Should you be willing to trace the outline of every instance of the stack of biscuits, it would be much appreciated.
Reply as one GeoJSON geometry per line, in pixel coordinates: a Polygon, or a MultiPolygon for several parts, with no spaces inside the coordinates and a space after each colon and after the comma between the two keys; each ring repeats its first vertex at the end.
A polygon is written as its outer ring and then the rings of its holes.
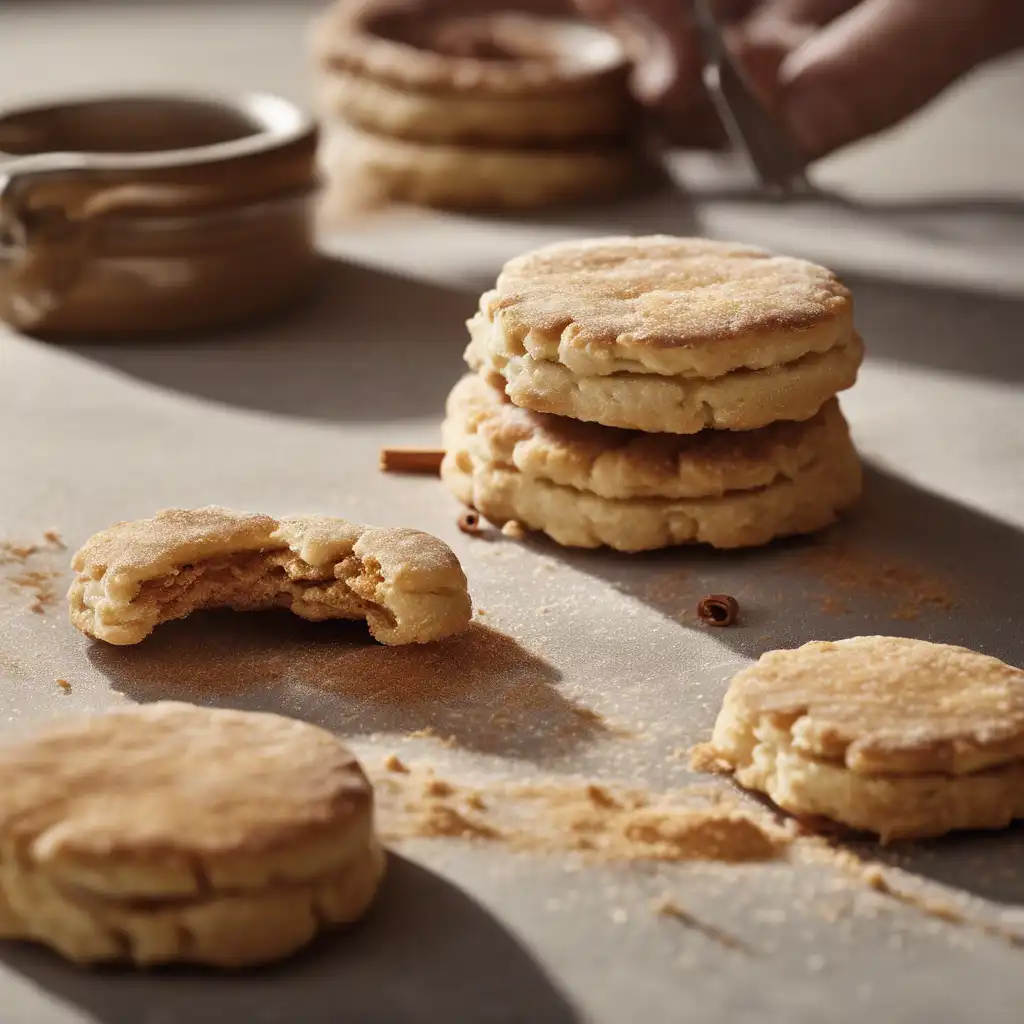
{"type": "Polygon", "coordinates": [[[641,165],[632,129],[635,120],[628,87],[629,68],[621,43],[609,33],[574,18],[568,0],[340,0],[316,24],[314,35],[320,109],[327,131],[321,160],[333,194],[357,193],[368,198],[454,209],[519,209],[611,197],[631,188],[641,165]]]}
{"type": "Polygon", "coordinates": [[[826,268],[752,247],[708,240],[657,236],[558,243],[510,261],[469,322],[471,341],[465,357],[474,372],[457,383],[448,400],[442,477],[459,499],[499,525],[513,520],[564,545],[638,551],[696,542],[727,548],[752,546],[825,527],[860,496],[862,470],[835,395],[855,382],[864,349],[853,325],[851,294],[826,268]]]}

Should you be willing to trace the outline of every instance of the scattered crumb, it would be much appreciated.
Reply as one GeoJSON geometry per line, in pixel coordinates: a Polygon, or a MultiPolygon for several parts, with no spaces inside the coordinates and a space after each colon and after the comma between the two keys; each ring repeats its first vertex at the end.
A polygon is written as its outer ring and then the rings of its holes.
{"type": "Polygon", "coordinates": [[[848,606],[833,595],[827,595],[821,599],[821,609],[822,613],[832,615],[847,614],[849,610],[848,606]]]}
{"type": "Polygon", "coordinates": [[[409,774],[409,769],[404,763],[396,754],[391,753],[384,762],[384,766],[388,771],[403,774],[409,774]]]}
{"type": "Polygon", "coordinates": [[[27,591],[30,599],[29,607],[32,612],[39,614],[43,614],[58,601],[58,594],[54,582],[60,574],[51,570],[27,570],[21,573],[8,578],[8,582],[19,589],[27,591]]]}
{"type": "Polygon", "coordinates": [[[389,786],[379,794],[378,819],[384,839],[440,836],[499,839],[513,849],[538,854],[576,853],[603,862],[715,860],[727,863],[776,859],[792,840],[793,834],[779,827],[769,815],[720,801],[711,806],[684,802],[687,793],[653,794],[638,790],[613,788],[596,782],[580,783],[490,784],[484,787],[464,786],[414,767],[407,776],[388,776],[389,786]]]}
{"type": "Polygon", "coordinates": [[[919,568],[887,558],[883,561],[878,554],[825,536],[810,546],[803,558],[805,567],[836,592],[822,598],[822,612],[838,615],[848,610],[840,595],[864,595],[884,598],[893,602],[892,619],[911,622],[927,611],[950,611],[956,603],[948,583],[927,573],[919,568]]]}
{"type": "Polygon", "coordinates": [[[25,545],[3,540],[0,544],[0,565],[14,563],[23,563],[39,551],[38,545],[30,544],[25,545]]]}
{"type": "MultiPolygon", "coordinates": [[[[18,566],[20,571],[5,577],[5,582],[14,588],[26,592],[29,599],[28,609],[37,614],[43,614],[59,600],[55,582],[62,575],[61,571],[51,568],[32,568],[28,564],[45,551],[39,544],[25,544],[2,540],[0,544],[0,566],[11,565],[18,566]]],[[[51,547],[63,548],[63,543],[55,531],[50,530],[44,535],[51,547]]]]}
{"type": "Polygon", "coordinates": [[[452,796],[455,791],[451,784],[441,779],[433,778],[428,780],[424,787],[423,792],[425,796],[441,798],[452,796]]]}
{"type": "MultiPolygon", "coordinates": [[[[715,774],[731,774],[731,768],[725,761],[720,758],[717,751],[709,741],[695,745],[688,753],[690,770],[697,772],[715,774]]],[[[685,752],[677,750],[676,755],[683,756],[685,752]]]]}
{"type": "Polygon", "coordinates": [[[958,906],[948,897],[903,888],[893,881],[891,873],[885,871],[880,865],[868,862],[849,849],[835,846],[824,839],[802,841],[798,846],[803,862],[824,863],[843,872],[868,888],[938,921],[957,927],[980,932],[992,938],[998,939],[1017,949],[1024,949],[1024,934],[995,923],[983,920],[969,913],[969,908],[958,906]]]}
{"type": "Polygon", "coordinates": [[[525,530],[519,522],[513,519],[508,521],[502,526],[501,533],[506,537],[518,540],[524,539],[527,535],[525,530]]]}
{"type": "Polygon", "coordinates": [[[503,837],[500,831],[487,824],[464,814],[455,808],[442,804],[429,805],[420,816],[416,835],[423,838],[456,838],[474,840],[497,840],[503,837]]]}
{"type": "Polygon", "coordinates": [[[48,544],[61,550],[65,550],[66,546],[58,530],[52,528],[44,531],[43,536],[48,544]]]}
{"type": "Polygon", "coordinates": [[[600,807],[611,808],[617,808],[621,806],[610,793],[604,787],[594,784],[589,784],[586,788],[586,793],[589,799],[596,805],[600,807]]]}
{"type": "Polygon", "coordinates": [[[457,746],[457,739],[453,736],[441,737],[435,730],[428,726],[424,728],[416,730],[407,734],[407,739],[431,739],[439,742],[443,745],[450,748],[457,746]]]}
{"type": "Polygon", "coordinates": [[[651,902],[651,910],[659,916],[671,918],[680,922],[698,932],[727,949],[748,952],[748,948],[742,941],[715,927],[703,922],[679,905],[672,893],[666,892],[651,902]]]}
{"type": "Polygon", "coordinates": [[[62,678],[58,678],[56,681],[57,685],[66,693],[72,692],[71,685],[67,679],[62,678]]]}

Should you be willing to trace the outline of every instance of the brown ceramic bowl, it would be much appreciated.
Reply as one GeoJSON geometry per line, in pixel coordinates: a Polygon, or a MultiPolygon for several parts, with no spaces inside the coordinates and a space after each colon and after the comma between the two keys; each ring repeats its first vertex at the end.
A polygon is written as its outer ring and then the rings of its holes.
{"type": "Polygon", "coordinates": [[[313,240],[316,132],[313,123],[292,104],[273,96],[253,95],[234,102],[175,95],[138,95],[79,100],[0,111],[0,317],[18,328],[39,333],[99,334],[208,328],[266,314],[294,299],[309,283],[319,263],[313,240]]]}

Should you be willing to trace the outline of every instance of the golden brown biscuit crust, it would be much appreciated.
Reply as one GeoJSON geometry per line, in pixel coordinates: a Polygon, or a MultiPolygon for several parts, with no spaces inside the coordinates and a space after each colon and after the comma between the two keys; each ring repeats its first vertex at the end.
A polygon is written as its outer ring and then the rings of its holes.
{"type": "Polygon", "coordinates": [[[969,649],[897,637],[859,637],[846,640],[813,642],[795,650],[770,652],[732,680],[710,742],[718,759],[732,767],[739,783],[766,793],[783,808],[797,814],[820,814],[888,838],[937,835],[953,829],[1002,827],[1024,813],[1024,671],[969,649]]]}
{"type": "Polygon", "coordinates": [[[770,652],[733,679],[725,702],[737,720],[745,722],[763,718],[791,731],[794,749],[810,756],[840,763],[852,771],[868,774],[880,772],[908,775],[937,772],[960,775],[1024,758],[1024,672],[992,657],[959,647],[897,637],[859,637],[845,640],[813,642],[795,650],[770,652]]]}
{"type": "Polygon", "coordinates": [[[806,261],[780,256],[749,246],[706,239],[651,236],[603,238],[557,243],[513,259],[501,270],[495,290],[484,295],[471,331],[494,352],[513,358],[526,355],[538,362],[557,362],[577,376],[642,373],[715,379],[735,370],[759,370],[778,366],[849,342],[853,334],[852,303],[849,291],[829,270],[806,261]]]}
{"type": "Polygon", "coordinates": [[[645,172],[636,154],[625,146],[607,146],[565,150],[488,148],[423,143],[377,135],[342,124],[333,126],[321,159],[332,188],[342,194],[356,192],[366,196],[366,203],[392,201],[450,210],[525,210],[554,205],[592,202],[625,194],[635,186],[645,172]]]}
{"type": "Polygon", "coordinates": [[[104,641],[120,645],[138,643],[160,623],[185,616],[198,608],[231,607],[242,611],[284,607],[307,619],[366,618],[373,636],[387,644],[436,641],[467,628],[472,613],[465,576],[453,552],[442,541],[419,531],[358,526],[341,519],[324,516],[289,517],[279,522],[269,517],[211,506],[194,510],[169,509],[149,519],[119,523],[95,535],[73,556],[72,567],[78,574],[69,591],[70,619],[79,630],[104,641]]]}
{"type": "Polygon", "coordinates": [[[354,920],[370,902],[384,864],[372,829],[372,789],[353,755],[327,731],[278,716],[165,702],[122,709],[48,729],[35,738],[0,751],[0,935],[46,942],[75,960],[125,959],[147,964],[184,959],[232,966],[284,956],[309,940],[321,925],[354,920]]]}

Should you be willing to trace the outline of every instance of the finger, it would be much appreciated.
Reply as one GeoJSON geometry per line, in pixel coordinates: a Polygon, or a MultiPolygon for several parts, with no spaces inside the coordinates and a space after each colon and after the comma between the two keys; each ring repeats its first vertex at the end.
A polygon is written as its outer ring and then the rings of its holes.
{"type": "Polygon", "coordinates": [[[860,0],[765,0],[753,13],[753,20],[776,21],[798,24],[823,26],[849,10],[857,4],[860,0]]]}
{"type": "Polygon", "coordinates": [[[895,124],[918,109],[978,63],[1021,43],[1021,13],[1006,3],[991,0],[865,0],[820,31],[788,57],[781,66],[782,114],[808,156],[815,157],[895,124]]]}

